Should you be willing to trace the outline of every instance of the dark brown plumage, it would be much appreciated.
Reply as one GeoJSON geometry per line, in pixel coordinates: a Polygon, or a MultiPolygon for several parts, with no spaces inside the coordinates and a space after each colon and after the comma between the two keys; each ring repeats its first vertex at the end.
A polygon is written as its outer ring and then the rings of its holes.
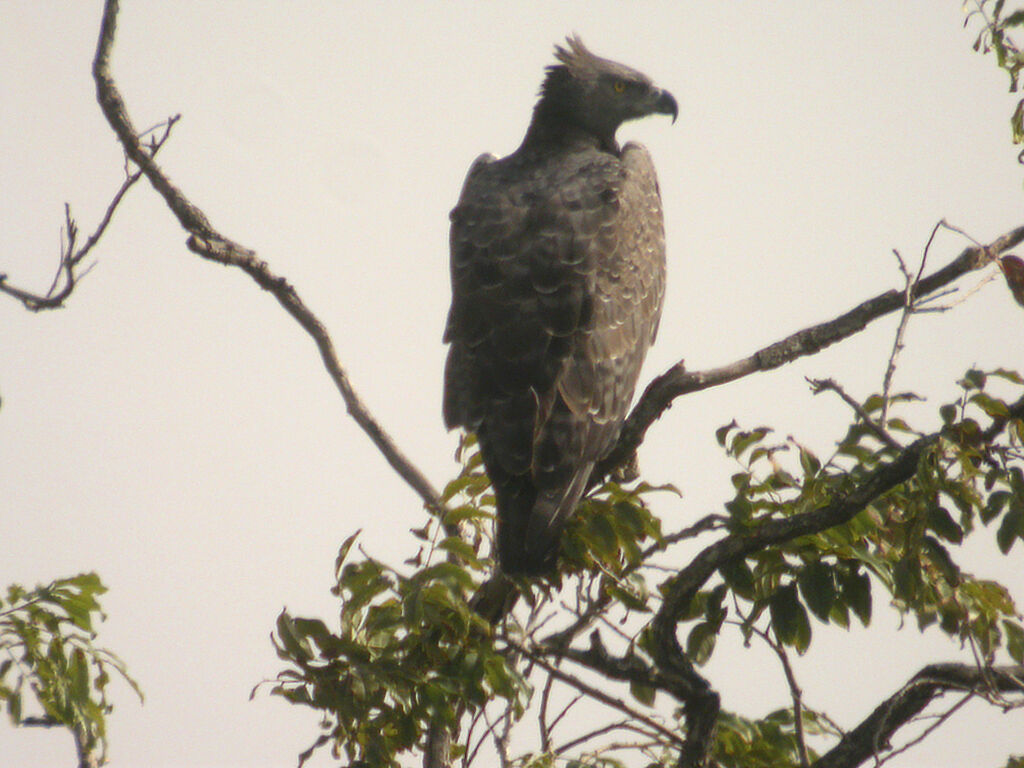
{"type": "Polygon", "coordinates": [[[665,252],[660,194],[651,157],[643,146],[631,142],[620,150],[614,136],[621,122],[654,113],[677,114],[676,101],[639,72],[591,54],[577,38],[569,38],[567,48],[556,47],[557,64],[549,67],[526,137],[516,152],[500,160],[485,154],[473,163],[451,218],[451,274],[453,294],[444,340],[451,345],[445,371],[444,416],[447,427],[462,426],[477,433],[484,462],[498,498],[497,548],[504,572],[538,574],[554,568],[562,527],[584,492],[593,467],[612,448],[628,409],[646,351],[656,335],[664,292],[665,252]]]}

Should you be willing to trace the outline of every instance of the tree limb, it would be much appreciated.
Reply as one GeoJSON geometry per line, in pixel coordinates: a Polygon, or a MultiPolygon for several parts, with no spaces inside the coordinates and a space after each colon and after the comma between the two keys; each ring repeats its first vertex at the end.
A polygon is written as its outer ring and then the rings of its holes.
{"type": "Polygon", "coordinates": [[[982,669],[972,665],[948,663],[930,665],[923,668],[893,695],[888,698],[855,728],[847,733],[838,744],[826,753],[814,764],[815,768],[852,768],[875,756],[888,747],[891,737],[929,704],[936,697],[947,691],[985,692],[990,686],[1000,693],[1024,693],[1024,665],[1008,666],[982,669]]]}
{"type": "Polygon", "coordinates": [[[444,507],[437,492],[423,474],[409,460],[368,410],[353,388],[339,361],[330,336],[321,322],[307,307],[286,279],[272,272],[266,263],[258,258],[255,252],[227,238],[216,230],[202,211],[189,200],[156,163],[151,152],[146,151],[132,125],[126,106],[110,72],[110,56],[115,37],[119,0],[106,0],[97,48],[92,68],[100,107],[131,161],[141,170],[189,235],[186,246],[199,256],[243,271],[262,288],[268,291],[314,340],[328,373],[345,401],[349,413],[399,475],[420,497],[428,507],[441,511],[444,507]]]}
{"type": "Polygon", "coordinates": [[[950,263],[918,281],[909,292],[893,289],[865,301],[836,318],[801,330],[730,364],[705,371],[687,372],[682,361],[654,379],[648,386],[627,419],[614,449],[595,469],[594,477],[603,477],[626,463],[643,441],[647,430],[670,406],[677,397],[730,382],[757,372],[770,370],[821,351],[827,347],[863,330],[872,322],[892,312],[903,309],[908,300],[912,302],[930,294],[971,271],[988,265],[1002,253],[1024,241],[1024,226],[1020,226],[996,239],[986,246],[969,246],[950,263]]]}

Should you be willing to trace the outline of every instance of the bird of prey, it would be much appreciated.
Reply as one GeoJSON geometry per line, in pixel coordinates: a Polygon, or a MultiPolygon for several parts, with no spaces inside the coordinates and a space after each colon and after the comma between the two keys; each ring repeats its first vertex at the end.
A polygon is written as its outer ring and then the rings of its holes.
{"type": "Polygon", "coordinates": [[[468,172],[459,201],[451,213],[450,264],[453,296],[443,340],[450,345],[445,371],[443,412],[446,425],[474,431],[497,498],[497,555],[504,573],[534,575],[550,572],[556,564],[562,528],[584,493],[595,464],[611,451],[628,410],[647,349],[655,339],[664,295],[665,249],[660,193],[651,156],[643,146],[631,142],[620,148],[614,135],[622,122],[656,113],[678,115],[676,99],[638,71],[592,54],[577,37],[569,37],[566,47],[555,46],[556,64],[549,66],[525,137],[515,153],[500,159],[488,154],[478,157],[468,172]]]}

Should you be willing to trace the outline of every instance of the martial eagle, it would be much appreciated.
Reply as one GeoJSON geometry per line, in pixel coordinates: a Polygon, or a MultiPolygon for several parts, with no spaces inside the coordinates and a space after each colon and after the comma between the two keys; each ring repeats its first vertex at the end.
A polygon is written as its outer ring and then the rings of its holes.
{"type": "Polygon", "coordinates": [[[453,298],[443,339],[450,345],[445,371],[444,420],[449,429],[459,426],[475,432],[497,499],[497,554],[505,573],[538,574],[551,570],[556,563],[562,528],[586,489],[593,468],[613,447],[631,402],[643,359],[657,332],[665,285],[665,246],[660,194],[651,155],[637,142],[619,148],[614,135],[622,122],[656,113],[678,115],[676,99],[638,71],[592,54],[576,36],[554,49],[558,63],[548,67],[526,136],[517,150],[504,159],[482,154],[471,166],[451,218],[450,243],[453,298]]]}

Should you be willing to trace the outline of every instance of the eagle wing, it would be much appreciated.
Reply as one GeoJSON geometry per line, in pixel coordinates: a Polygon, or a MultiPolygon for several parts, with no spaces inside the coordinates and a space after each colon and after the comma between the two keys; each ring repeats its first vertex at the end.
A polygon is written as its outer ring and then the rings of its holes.
{"type": "Polygon", "coordinates": [[[593,465],[611,450],[628,409],[647,348],[655,337],[664,293],[665,253],[660,196],[652,161],[644,147],[628,143],[619,156],[596,150],[572,153],[555,162],[521,163],[513,156],[499,161],[484,155],[473,164],[452,217],[451,246],[452,303],[444,338],[451,345],[445,372],[444,417],[449,428],[460,425],[477,432],[483,456],[499,500],[498,552],[506,570],[537,570],[554,556],[562,525],[584,491],[593,465]]]}

